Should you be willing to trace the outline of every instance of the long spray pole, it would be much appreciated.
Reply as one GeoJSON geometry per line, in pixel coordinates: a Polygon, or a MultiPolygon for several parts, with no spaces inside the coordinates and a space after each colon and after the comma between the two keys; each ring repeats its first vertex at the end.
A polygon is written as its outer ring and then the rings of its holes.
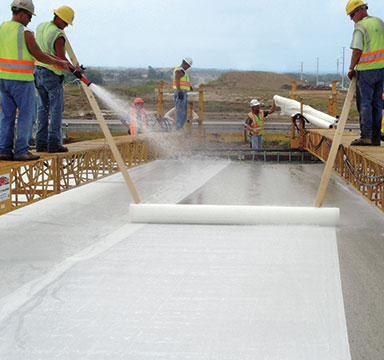
{"type": "Polygon", "coordinates": [[[314,205],[316,207],[321,207],[328,185],[332,169],[334,164],[341,140],[349,113],[351,105],[356,88],[356,77],[354,77],[350,83],[348,91],[344,104],[342,111],[332,143],[330,151],[322,177],[317,194],[314,205]]]}
{"type": "MultiPolygon", "coordinates": [[[[94,112],[105,137],[113,155],[129,189],[130,192],[133,199],[136,204],[140,203],[140,199],[137,192],[132,180],[128,173],[127,169],[119,151],[108,127],[103,116],[99,106],[92,92],[84,82],[80,82],[86,94],[92,108],[94,112]]],[[[73,65],[78,67],[79,63],[69,42],[65,36],[66,40],[66,50],[70,58],[73,65]]]]}

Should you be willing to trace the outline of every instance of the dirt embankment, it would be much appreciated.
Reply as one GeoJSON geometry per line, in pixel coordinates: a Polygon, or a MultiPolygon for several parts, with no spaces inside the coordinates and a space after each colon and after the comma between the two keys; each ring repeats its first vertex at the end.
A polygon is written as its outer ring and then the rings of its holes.
{"type": "Polygon", "coordinates": [[[236,71],[223,74],[220,78],[208,84],[207,87],[215,87],[233,89],[251,89],[255,90],[268,89],[277,91],[291,85],[293,80],[296,80],[298,85],[304,86],[308,84],[285,74],[280,74],[271,72],[251,71],[236,71]]]}

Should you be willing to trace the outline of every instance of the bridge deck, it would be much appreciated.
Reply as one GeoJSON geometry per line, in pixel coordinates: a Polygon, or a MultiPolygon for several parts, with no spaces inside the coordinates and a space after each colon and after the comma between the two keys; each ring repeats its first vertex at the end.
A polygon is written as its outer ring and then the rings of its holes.
{"type": "MultiPolygon", "coordinates": [[[[351,142],[359,136],[355,133],[349,132],[344,132],[335,163],[334,169],[344,180],[350,184],[366,198],[370,202],[382,212],[384,211],[383,207],[384,199],[384,146],[350,146],[351,142]]],[[[309,130],[306,135],[304,143],[304,148],[325,162],[328,157],[333,138],[336,130],[315,129],[317,130],[309,130]]]]}

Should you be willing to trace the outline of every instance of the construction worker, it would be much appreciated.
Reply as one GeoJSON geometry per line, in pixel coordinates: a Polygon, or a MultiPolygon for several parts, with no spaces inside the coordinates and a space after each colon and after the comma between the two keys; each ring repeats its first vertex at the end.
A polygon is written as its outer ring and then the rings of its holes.
{"type": "Polygon", "coordinates": [[[68,61],[56,59],[49,54],[42,52],[36,43],[33,33],[26,27],[34,15],[34,6],[32,0],[14,0],[11,4],[12,20],[2,23],[0,27],[0,83],[1,101],[0,134],[0,160],[12,160],[21,161],[36,160],[40,157],[28,151],[32,133],[35,102],[35,92],[34,79],[35,59],[40,62],[54,65],[59,68],[66,69],[71,65],[68,61]],[[16,111],[18,109],[16,141],[14,138],[15,134],[16,111]]]}
{"type": "Polygon", "coordinates": [[[264,122],[266,117],[274,112],[276,108],[275,101],[270,109],[271,110],[266,111],[260,110],[260,103],[257,99],[253,99],[250,103],[251,113],[250,111],[246,120],[245,125],[246,129],[249,131],[250,139],[250,147],[253,149],[262,149],[262,137],[264,133],[264,122]]]}
{"type": "Polygon", "coordinates": [[[147,131],[147,123],[146,119],[147,115],[145,109],[143,108],[144,102],[142,98],[136,98],[133,102],[129,114],[129,122],[125,119],[121,119],[121,123],[128,128],[128,134],[133,135],[141,134],[147,131]]]}
{"type": "Polygon", "coordinates": [[[192,89],[187,71],[192,65],[193,61],[191,58],[187,57],[182,60],[182,65],[174,67],[173,76],[173,81],[174,97],[176,105],[176,130],[182,129],[187,119],[188,92],[192,89]]]}
{"type": "MultiPolygon", "coordinates": [[[[48,152],[52,153],[61,152],[67,152],[68,148],[62,145],[62,116],[64,109],[64,76],[62,70],[54,66],[37,61],[35,73],[35,82],[38,94],[37,119],[36,146],[37,152],[48,152]]],[[[36,34],[36,41],[42,50],[66,61],[65,40],[64,29],[69,25],[73,25],[74,13],[73,9],[67,6],[62,6],[53,10],[54,16],[53,20],[42,23],[37,27],[36,34]]]]}
{"type": "Polygon", "coordinates": [[[346,11],[350,18],[355,24],[351,45],[352,53],[348,76],[350,80],[356,75],[356,102],[360,117],[360,126],[361,134],[360,138],[353,141],[350,145],[367,145],[380,146],[380,136],[383,101],[382,97],[384,77],[384,23],[380,18],[368,16],[367,10],[369,5],[361,0],[349,0],[346,6],[346,11]]]}

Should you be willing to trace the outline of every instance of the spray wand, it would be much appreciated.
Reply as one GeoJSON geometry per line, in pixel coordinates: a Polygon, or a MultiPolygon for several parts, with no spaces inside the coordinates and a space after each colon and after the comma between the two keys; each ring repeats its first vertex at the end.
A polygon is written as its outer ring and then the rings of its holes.
{"type": "Polygon", "coordinates": [[[83,75],[83,73],[85,70],[85,69],[81,64],[80,69],[82,70],[77,70],[76,68],[71,65],[68,66],[70,72],[77,78],[88,86],[90,86],[91,82],[83,75]]]}

